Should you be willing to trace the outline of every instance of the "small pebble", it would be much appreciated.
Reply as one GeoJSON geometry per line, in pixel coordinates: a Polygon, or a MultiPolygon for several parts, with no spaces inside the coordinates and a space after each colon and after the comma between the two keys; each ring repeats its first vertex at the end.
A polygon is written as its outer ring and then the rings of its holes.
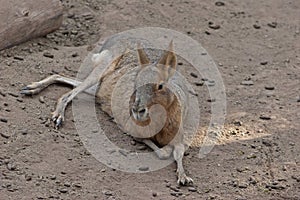
{"type": "Polygon", "coordinates": [[[270,22],[272,23],[268,23],[267,25],[272,28],[276,28],[277,26],[277,22],[270,22]]]}
{"type": "Polygon", "coordinates": [[[108,190],[104,190],[103,192],[102,190],[102,193],[108,196],[112,196],[113,194],[113,192],[108,190]]]}
{"type": "Polygon", "coordinates": [[[16,168],[16,166],[14,164],[10,163],[7,164],[7,169],[11,171],[15,170],[16,168]]]}
{"type": "Polygon", "coordinates": [[[263,61],[259,64],[263,65],[267,65],[268,63],[268,61],[263,61]]]}
{"type": "Polygon", "coordinates": [[[54,55],[48,52],[46,52],[42,55],[45,57],[53,59],[54,57],[54,55]]]}
{"type": "Polygon", "coordinates": [[[58,191],[62,193],[67,193],[69,191],[65,188],[59,188],[58,191]]]}
{"type": "Polygon", "coordinates": [[[155,193],[154,191],[152,194],[153,197],[156,197],[157,195],[156,191],[155,193]]]}
{"type": "Polygon", "coordinates": [[[23,61],[25,59],[23,57],[19,56],[14,56],[15,61],[16,60],[23,61]]]}
{"type": "Polygon", "coordinates": [[[198,75],[193,72],[191,72],[190,75],[195,78],[198,78],[198,75]]]}
{"type": "Polygon", "coordinates": [[[256,29],[260,29],[262,27],[260,25],[256,24],[255,24],[252,26],[256,29]]]}
{"type": "Polygon", "coordinates": [[[146,166],[139,167],[139,170],[142,171],[148,171],[149,169],[149,167],[147,166],[146,166]]]}
{"type": "Polygon", "coordinates": [[[40,96],[39,99],[40,103],[43,103],[41,104],[45,103],[45,100],[43,96],[40,96]]]}
{"type": "Polygon", "coordinates": [[[55,175],[51,175],[50,178],[52,180],[56,180],[56,176],[55,175]]]}
{"type": "Polygon", "coordinates": [[[274,90],[276,88],[273,86],[265,86],[265,89],[268,90],[274,90]]]}
{"type": "Polygon", "coordinates": [[[0,121],[4,123],[7,123],[9,121],[5,118],[0,118],[0,121]]]}
{"type": "Polygon", "coordinates": [[[194,84],[197,86],[203,86],[204,84],[204,82],[195,82],[194,84]]]}
{"type": "Polygon", "coordinates": [[[6,133],[2,133],[1,131],[0,135],[4,138],[8,139],[10,136],[10,135],[6,133]]]}
{"type": "Polygon", "coordinates": [[[214,29],[215,30],[220,29],[221,26],[213,23],[214,22],[209,22],[209,28],[214,29]]]}
{"type": "Polygon", "coordinates": [[[216,4],[214,5],[219,6],[225,6],[225,3],[221,1],[218,1],[214,3],[216,4]]]}
{"type": "Polygon", "coordinates": [[[263,120],[271,120],[271,117],[266,115],[261,115],[259,118],[263,120]]]}
{"type": "Polygon", "coordinates": [[[242,85],[249,86],[254,85],[254,82],[250,80],[246,81],[242,81],[241,84],[242,85]]]}
{"type": "Polygon", "coordinates": [[[192,192],[196,192],[197,190],[197,189],[193,187],[190,187],[189,186],[188,191],[192,192]]]}

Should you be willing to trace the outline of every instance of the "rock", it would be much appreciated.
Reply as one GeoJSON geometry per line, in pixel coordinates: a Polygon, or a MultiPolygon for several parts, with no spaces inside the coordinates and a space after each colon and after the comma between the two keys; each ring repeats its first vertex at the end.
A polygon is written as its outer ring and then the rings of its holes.
{"type": "Polygon", "coordinates": [[[170,194],[173,196],[178,197],[182,195],[184,193],[180,192],[171,192],[170,194]]]}
{"type": "Polygon", "coordinates": [[[31,181],[32,179],[32,177],[31,176],[26,174],[25,177],[26,182],[27,181],[31,181]]]}
{"type": "Polygon", "coordinates": [[[198,75],[193,72],[191,72],[190,75],[195,78],[198,78],[198,75]]]}
{"type": "Polygon", "coordinates": [[[166,187],[171,187],[171,183],[169,181],[166,185],[166,187]]]}
{"type": "Polygon", "coordinates": [[[152,192],[152,196],[155,197],[157,196],[157,193],[156,192],[152,192]]]}
{"type": "Polygon", "coordinates": [[[147,166],[146,166],[139,167],[139,170],[142,171],[148,171],[149,169],[149,167],[147,166]]]}
{"type": "Polygon", "coordinates": [[[252,26],[256,29],[260,29],[262,27],[260,25],[256,24],[255,24],[252,26]]]}
{"type": "Polygon", "coordinates": [[[193,192],[197,192],[197,189],[193,187],[188,187],[188,191],[193,192]]]}
{"type": "Polygon", "coordinates": [[[133,140],[132,141],[131,139],[130,144],[134,146],[136,145],[136,142],[133,140]]]}
{"type": "Polygon", "coordinates": [[[11,171],[13,171],[17,168],[16,167],[13,163],[8,163],[7,165],[7,169],[11,171]]]}
{"type": "Polygon", "coordinates": [[[204,82],[195,82],[194,84],[197,86],[203,86],[204,84],[204,82]]]}
{"type": "Polygon", "coordinates": [[[69,191],[65,188],[59,188],[58,191],[62,193],[67,193],[69,191]]]}
{"type": "Polygon", "coordinates": [[[254,85],[254,82],[250,80],[246,80],[248,81],[243,81],[242,80],[241,85],[249,86],[254,85]]]}
{"type": "Polygon", "coordinates": [[[271,120],[271,117],[267,115],[261,115],[259,118],[263,120],[271,120]]]}
{"type": "Polygon", "coordinates": [[[71,183],[70,182],[66,182],[65,181],[64,186],[69,187],[71,186],[71,183]]]}
{"type": "Polygon", "coordinates": [[[43,96],[40,96],[39,99],[40,103],[45,103],[45,100],[43,96]]]}
{"type": "Polygon", "coordinates": [[[11,137],[10,136],[8,133],[1,132],[0,134],[2,137],[7,139],[11,137]]]}
{"type": "Polygon", "coordinates": [[[73,54],[72,52],[72,57],[78,57],[80,55],[76,52],[74,52],[73,54]]]}
{"type": "Polygon", "coordinates": [[[176,192],[179,192],[180,191],[177,187],[171,186],[170,185],[170,189],[176,192]]]}
{"type": "Polygon", "coordinates": [[[244,189],[248,187],[248,184],[244,182],[242,182],[238,184],[238,188],[244,189]]]}
{"type": "Polygon", "coordinates": [[[277,26],[277,22],[270,22],[272,23],[268,23],[267,25],[272,28],[276,28],[277,26]]]}
{"type": "Polygon", "coordinates": [[[56,176],[55,175],[51,175],[50,178],[52,180],[56,180],[56,176]]]}
{"type": "Polygon", "coordinates": [[[300,97],[298,97],[297,102],[300,102],[300,97]]]}
{"type": "Polygon", "coordinates": [[[112,196],[113,194],[113,192],[109,190],[106,190],[102,191],[103,194],[107,196],[112,196]]]}
{"type": "Polygon", "coordinates": [[[214,3],[216,4],[214,5],[219,6],[225,6],[225,3],[221,1],[218,1],[214,3]]]}
{"type": "Polygon", "coordinates": [[[262,65],[267,65],[268,63],[268,61],[263,61],[259,63],[262,65]]]}
{"type": "Polygon", "coordinates": [[[214,29],[215,30],[220,29],[221,26],[213,23],[214,22],[209,22],[208,25],[209,23],[209,28],[214,29]]]}
{"type": "Polygon", "coordinates": [[[4,123],[7,123],[9,121],[5,118],[0,118],[0,121],[4,123]]]}
{"type": "Polygon", "coordinates": [[[274,90],[276,88],[273,86],[265,86],[265,89],[268,90],[274,90]]]}
{"type": "Polygon", "coordinates": [[[266,187],[266,188],[270,189],[281,190],[285,189],[285,187],[286,186],[280,185],[277,183],[269,183],[271,184],[267,184],[266,187]]]}
{"type": "Polygon", "coordinates": [[[14,56],[15,61],[16,60],[23,61],[25,59],[23,57],[19,56],[15,55],[17,56],[14,56]]]}
{"type": "Polygon", "coordinates": [[[54,57],[54,55],[49,52],[46,52],[42,55],[45,57],[53,59],[54,57]]]}
{"type": "Polygon", "coordinates": [[[211,98],[207,99],[207,102],[216,102],[216,99],[214,98],[211,98]]]}

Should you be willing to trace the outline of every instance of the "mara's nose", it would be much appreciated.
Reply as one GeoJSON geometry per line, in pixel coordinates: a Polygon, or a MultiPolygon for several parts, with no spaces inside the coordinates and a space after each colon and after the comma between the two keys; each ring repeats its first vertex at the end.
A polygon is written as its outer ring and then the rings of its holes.
{"type": "Polygon", "coordinates": [[[143,120],[147,115],[147,108],[139,108],[133,107],[132,110],[133,115],[136,120],[143,120]]]}

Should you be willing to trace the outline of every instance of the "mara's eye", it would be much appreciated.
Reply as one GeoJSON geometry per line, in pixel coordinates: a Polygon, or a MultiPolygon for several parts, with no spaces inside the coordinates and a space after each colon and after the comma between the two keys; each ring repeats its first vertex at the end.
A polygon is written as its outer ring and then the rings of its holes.
{"type": "Polygon", "coordinates": [[[163,88],[163,84],[162,83],[158,85],[158,90],[162,90],[163,88]]]}

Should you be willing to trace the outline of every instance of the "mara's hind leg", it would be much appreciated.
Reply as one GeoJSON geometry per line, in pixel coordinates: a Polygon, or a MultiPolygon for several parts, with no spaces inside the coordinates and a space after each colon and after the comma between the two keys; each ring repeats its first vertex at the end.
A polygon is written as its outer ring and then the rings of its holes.
{"type": "MultiPolygon", "coordinates": [[[[89,75],[82,83],[74,81],[74,80],[63,77],[60,76],[59,79],[61,82],[68,83],[73,83],[75,87],[74,89],[68,92],[58,99],[56,109],[52,114],[52,119],[54,122],[57,129],[61,125],[64,120],[64,115],[65,109],[69,102],[77,95],[81,92],[85,91],[88,93],[94,94],[95,93],[95,89],[94,85],[97,85],[99,83],[101,74],[100,73],[104,65],[104,67],[108,65],[112,61],[112,57],[111,53],[107,50],[105,50],[100,53],[96,55],[97,63],[95,64],[97,64],[93,70],[89,75]]],[[[53,78],[51,80],[50,76],[49,79],[45,79],[39,82],[35,83],[32,84],[24,88],[21,93],[26,94],[33,94],[37,93],[47,86],[48,83],[48,85],[55,82],[53,78]],[[27,92],[25,91],[30,90],[30,92],[25,93],[27,92]]],[[[57,81],[58,79],[56,79],[56,83],[57,81]]]]}
{"type": "Polygon", "coordinates": [[[62,83],[70,85],[74,87],[76,87],[82,82],[73,79],[61,76],[62,75],[54,74],[56,75],[52,75],[40,81],[31,83],[31,84],[23,88],[22,89],[20,93],[23,94],[28,95],[32,95],[37,94],[50,85],[56,83],[62,83]]]}

